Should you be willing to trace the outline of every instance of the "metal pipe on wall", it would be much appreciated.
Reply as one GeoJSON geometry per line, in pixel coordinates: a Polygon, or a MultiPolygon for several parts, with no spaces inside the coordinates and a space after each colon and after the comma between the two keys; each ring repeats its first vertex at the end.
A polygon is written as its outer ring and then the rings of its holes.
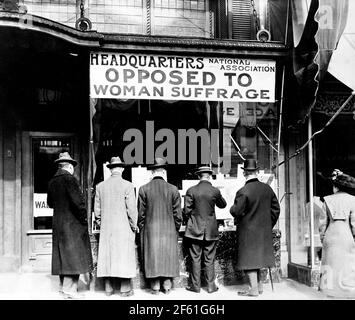
{"type": "MultiPolygon", "coordinates": [[[[315,264],[314,249],[314,208],[313,195],[314,197],[313,188],[313,143],[312,139],[309,143],[308,148],[308,164],[309,192],[310,214],[310,222],[309,220],[310,230],[309,234],[310,244],[311,268],[313,268],[315,264]]],[[[312,118],[310,113],[308,120],[308,139],[311,139],[312,135],[312,118]]]]}

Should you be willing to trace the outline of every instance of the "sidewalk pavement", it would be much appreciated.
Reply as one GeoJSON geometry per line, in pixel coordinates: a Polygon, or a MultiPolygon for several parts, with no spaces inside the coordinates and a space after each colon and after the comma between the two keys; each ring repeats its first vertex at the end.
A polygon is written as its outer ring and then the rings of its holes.
{"type": "MultiPolygon", "coordinates": [[[[148,290],[142,289],[134,289],[134,296],[123,298],[117,294],[107,297],[103,291],[85,290],[85,285],[80,281],[79,291],[84,294],[84,300],[319,300],[330,299],[315,289],[288,279],[284,279],[279,283],[274,283],[274,290],[273,292],[269,283],[264,284],[264,293],[258,297],[242,297],[237,294],[238,290],[245,289],[242,285],[230,286],[220,286],[217,292],[210,294],[202,289],[200,293],[189,292],[183,288],[174,288],[168,296],[161,292],[159,295],[152,295],[148,290]]],[[[43,273],[2,273],[0,276],[0,300],[63,300],[62,296],[58,292],[58,277],[43,273]]]]}

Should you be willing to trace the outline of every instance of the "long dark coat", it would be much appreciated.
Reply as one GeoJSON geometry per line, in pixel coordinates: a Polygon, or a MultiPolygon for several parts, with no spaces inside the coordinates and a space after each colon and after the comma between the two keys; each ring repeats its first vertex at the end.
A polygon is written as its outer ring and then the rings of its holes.
{"type": "Polygon", "coordinates": [[[279,203],[275,194],[269,185],[261,182],[257,179],[251,179],[246,182],[245,186],[236,193],[234,204],[230,209],[230,213],[234,216],[237,226],[237,267],[242,270],[259,269],[263,267],[270,267],[274,266],[275,262],[273,247],[272,230],[278,219],[280,211],[279,203]]]}
{"type": "Polygon", "coordinates": [[[53,223],[52,227],[53,231],[52,250],[52,275],[81,274],[91,271],[92,265],[92,259],[90,241],[88,233],[87,211],[86,210],[84,198],[77,181],[75,177],[65,170],[59,169],[49,183],[47,201],[49,207],[53,209],[53,223]]]}
{"type": "Polygon", "coordinates": [[[218,227],[215,211],[215,205],[220,208],[225,208],[227,204],[225,200],[222,196],[220,190],[212,185],[209,181],[202,180],[196,185],[188,189],[185,196],[185,204],[184,211],[185,219],[187,219],[187,224],[185,233],[185,237],[201,240],[205,239],[206,241],[218,240],[219,236],[218,227]]]}
{"type": "Polygon", "coordinates": [[[139,190],[138,203],[138,225],[141,235],[141,246],[144,270],[146,278],[164,277],[179,277],[178,233],[181,223],[181,199],[177,188],[159,177],[155,177],[152,181],[144,185],[139,190]]]}

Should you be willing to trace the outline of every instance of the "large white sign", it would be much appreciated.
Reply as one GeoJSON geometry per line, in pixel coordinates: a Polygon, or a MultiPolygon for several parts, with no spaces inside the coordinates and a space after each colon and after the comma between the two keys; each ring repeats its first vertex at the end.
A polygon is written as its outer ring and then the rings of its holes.
{"type": "Polygon", "coordinates": [[[47,202],[47,193],[34,193],[33,196],[33,213],[34,217],[42,217],[53,216],[53,209],[49,208],[47,202]]]}
{"type": "Polygon", "coordinates": [[[193,57],[169,55],[159,55],[92,52],[90,56],[90,98],[144,99],[180,100],[221,101],[268,102],[275,102],[275,80],[276,66],[275,61],[250,59],[211,57],[193,57]]]}

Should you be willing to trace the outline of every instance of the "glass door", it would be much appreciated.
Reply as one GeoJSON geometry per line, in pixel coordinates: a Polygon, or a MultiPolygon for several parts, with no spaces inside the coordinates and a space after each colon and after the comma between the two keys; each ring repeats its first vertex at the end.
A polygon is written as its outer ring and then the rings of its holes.
{"type": "Polygon", "coordinates": [[[72,155],[73,151],[72,138],[68,137],[36,137],[32,139],[33,165],[33,230],[52,229],[52,218],[53,212],[48,206],[46,201],[47,195],[48,181],[52,178],[56,171],[57,167],[54,162],[58,157],[59,153],[67,151],[72,155]]]}

